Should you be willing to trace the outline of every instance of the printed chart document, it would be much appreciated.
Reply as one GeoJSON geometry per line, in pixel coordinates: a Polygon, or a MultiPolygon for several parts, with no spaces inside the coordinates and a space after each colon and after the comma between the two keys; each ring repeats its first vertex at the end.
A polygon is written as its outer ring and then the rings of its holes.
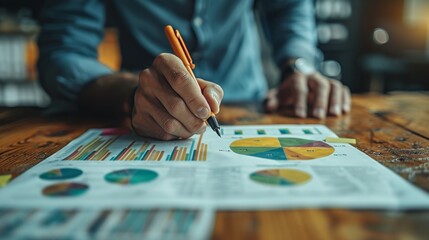
{"type": "Polygon", "coordinates": [[[140,207],[154,206],[163,207],[212,207],[216,209],[256,209],[279,208],[317,207],[378,208],[406,209],[413,208],[429,208],[429,199],[428,194],[414,186],[349,144],[323,142],[326,137],[337,137],[334,133],[322,125],[260,125],[256,126],[227,126],[222,128],[222,139],[211,131],[185,140],[171,141],[158,141],[137,136],[126,130],[118,129],[91,129],[52,156],[23,174],[2,191],[0,197],[4,205],[19,206],[27,206],[86,207],[92,206],[117,207],[129,206],[140,207]]]}
{"type": "Polygon", "coordinates": [[[207,239],[211,229],[211,224],[213,217],[213,211],[203,211],[195,209],[178,209],[136,208],[102,209],[93,208],[85,209],[75,209],[59,208],[55,209],[22,208],[4,209],[0,208],[0,239],[77,239],[82,240],[131,239],[157,239],[186,240],[191,239],[196,240],[207,239]]]}
{"type": "MultiPolygon", "coordinates": [[[[21,209],[35,212],[29,220],[35,224],[43,219],[48,219],[52,211],[58,211],[68,217],[71,211],[75,215],[64,228],[71,227],[81,214],[90,214],[95,219],[109,209],[119,209],[108,212],[106,225],[98,227],[120,234],[124,226],[116,220],[120,216],[133,216],[140,221],[149,221],[146,213],[158,209],[155,214],[168,215],[164,220],[166,227],[159,230],[174,228],[182,229],[175,220],[177,212],[194,212],[207,217],[193,218],[189,223],[188,237],[205,235],[191,230],[195,228],[210,229],[211,221],[207,220],[216,209],[279,209],[315,207],[319,208],[410,209],[429,208],[429,195],[411,184],[349,144],[324,142],[325,137],[338,137],[324,125],[259,125],[254,126],[223,126],[221,139],[212,130],[185,140],[161,141],[140,137],[122,129],[91,129],[58,152],[23,174],[0,191],[0,224],[6,213],[18,216],[29,214],[21,209]],[[78,209],[93,209],[88,213],[78,209]]],[[[87,222],[92,226],[97,222],[87,222]]],[[[155,230],[147,230],[150,235],[155,230]]]]}

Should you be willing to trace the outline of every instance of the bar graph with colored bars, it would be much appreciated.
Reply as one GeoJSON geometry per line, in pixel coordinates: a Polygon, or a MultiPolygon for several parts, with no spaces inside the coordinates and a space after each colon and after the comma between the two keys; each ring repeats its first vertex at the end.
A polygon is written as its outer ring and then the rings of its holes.
{"type": "Polygon", "coordinates": [[[87,143],[79,146],[70,154],[63,159],[68,160],[77,160],[104,161],[108,160],[113,161],[186,161],[206,161],[208,145],[202,142],[203,134],[196,138],[182,141],[182,146],[173,146],[168,142],[154,141],[152,142],[147,140],[142,142],[129,137],[129,134],[125,137],[120,135],[116,136],[106,136],[102,135],[94,138],[87,143]]]}
{"type": "Polygon", "coordinates": [[[271,136],[284,135],[320,135],[322,134],[317,127],[300,126],[296,126],[288,128],[280,127],[282,128],[270,127],[262,128],[251,126],[243,126],[236,130],[234,126],[229,128],[222,128],[221,133],[224,136],[233,136],[237,137],[241,136],[260,135],[267,135],[271,136]]]}

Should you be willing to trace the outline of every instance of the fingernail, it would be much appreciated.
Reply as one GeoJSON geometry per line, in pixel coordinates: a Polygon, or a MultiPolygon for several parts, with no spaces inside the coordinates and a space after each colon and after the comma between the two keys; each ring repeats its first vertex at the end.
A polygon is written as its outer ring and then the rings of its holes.
{"type": "Polygon", "coordinates": [[[217,105],[219,105],[219,101],[217,97],[217,94],[213,93],[212,92],[212,96],[215,101],[217,105]]]}
{"type": "Polygon", "coordinates": [[[196,114],[199,118],[203,119],[207,119],[208,118],[210,114],[209,109],[205,107],[202,107],[198,109],[196,114]]]}
{"type": "Polygon", "coordinates": [[[306,116],[306,111],[303,109],[301,108],[296,110],[296,114],[298,117],[305,118],[306,116]]]}
{"type": "Polygon", "coordinates": [[[331,113],[337,116],[340,115],[341,115],[341,109],[339,105],[334,105],[331,109],[331,113]]]}
{"type": "Polygon", "coordinates": [[[350,106],[346,104],[343,106],[344,113],[345,112],[349,112],[350,110],[350,106]]]}
{"type": "Polygon", "coordinates": [[[213,89],[211,89],[210,92],[211,95],[215,98],[217,102],[220,102],[220,99],[218,93],[213,89]]]}
{"type": "Polygon", "coordinates": [[[267,111],[269,111],[270,112],[275,110],[277,106],[276,107],[276,102],[274,100],[267,98],[264,100],[264,104],[266,107],[267,111]]]}
{"type": "Polygon", "coordinates": [[[314,116],[321,119],[325,118],[325,114],[326,114],[324,110],[325,109],[320,108],[316,108],[315,110],[314,108],[313,114],[314,116]]]}
{"type": "Polygon", "coordinates": [[[215,101],[218,107],[220,104],[220,100],[218,95],[213,89],[211,92],[211,95],[215,101]]]}

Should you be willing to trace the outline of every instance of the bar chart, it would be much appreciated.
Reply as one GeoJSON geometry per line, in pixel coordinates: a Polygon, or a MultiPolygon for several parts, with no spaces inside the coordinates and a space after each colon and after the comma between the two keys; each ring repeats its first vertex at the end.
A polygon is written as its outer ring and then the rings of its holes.
{"type": "Polygon", "coordinates": [[[196,135],[192,138],[173,142],[163,141],[159,141],[143,138],[130,134],[105,134],[101,133],[93,137],[88,138],[87,140],[80,144],[68,154],[64,158],[64,160],[99,161],[207,161],[207,155],[208,145],[202,141],[203,135],[196,135]]]}
{"type": "Polygon", "coordinates": [[[28,209],[12,208],[0,208],[0,239],[7,239],[114,239],[163,239],[167,240],[206,239],[208,230],[211,226],[213,215],[211,211],[199,209],[177,208],[156,208],[141,207],[137,208],[103,209],[53,208],[34,208],[28,209]]]}
{"type": "Polygon", "coordinates": [[[322,134],[317,127],[301,126],[296,126],[288,128],[282,127],[264,127],[262,126],[256,127],[243,126],[241,127],[222,128],[221,132],[222,136],[238,136],[261,135],[275,136],[296,135],[320,135],[322,134]]]}

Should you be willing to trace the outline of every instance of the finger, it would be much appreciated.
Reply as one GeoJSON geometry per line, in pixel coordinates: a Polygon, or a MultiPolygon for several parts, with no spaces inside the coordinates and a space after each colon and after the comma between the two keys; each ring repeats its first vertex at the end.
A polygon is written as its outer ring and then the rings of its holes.
{"type": "Polygon", "coordinates": [[[315,96],[314,101],[312,104],[314,106],[312,115],[317,118],[322,119],[326,117],[327,108],[329,99],[329,92],[330,86],[329,81],[322,76],[318,74],[317,75],[313,75],[310,80],[315,96]]]}
{"type": "Polygon", "coordinates": [[[144,137],[148,137],[163,140],[169,140],[178,139],[179,137],[166,133],[155,121],[151,116],[147,115],[148,116],[134,117],[133,118],[132,123],[132,127],[135,133],[139,135],[144,137]]]}
{"type": "Polygon", "coordinates": [[[342,97],[343,99],[342,104],[343,102],[342,111],[346,113],[350,112],[351,106],[351,95],[350,90],[347,86],[343,86],[343,91],[342,97]]]}
{"type": "Polygon", "coordinates": [[[265,100],[265,108],[267,112],[274,112],[278,109],[279,103],[277,95],[278,91],[277,87],[269,91],[265,100]]]}
{"type": "Polygon", "coordinates": [[[330,114],[336,116],[340,116],[342,113],[342,105],[343,97],[342,99],[343,91],[343,87],[341,83],[337,80],[329,80],[330,84],[330,93],[329,112],[330,114]]]}
{"type": "Polygon", "coordinates": [[[172,117],[178,120],[186,129],[189,133],[193,134],[199,131],[203,128],[205,128],[204,120],[196,117],[189,109],[186,105],[182,98],[180,98],[166,83],[166,85],[163,91],[159,91],[156,95],[157,98],[162,105],[172,117]]]}
{"type": "Polygon", "coordinates": [[[305,118],[307,115],[307,99],[309,90],[306,76],[302,74],[297,73],[289,77],[287,81],[285,87],[280,88],[279,96],[283,99],[281,103],[281,108],[290,109],[290,102],[292,102],[294,110],[294,115],[298,117],[305,118]],[[288,88],[291,88],[295,91],[292,93],[287,93],[288,88]]]}
{"type": "Polygon", "coordinates": [[[185,126],[179,121],[165,110],[161,103],[159,102],[159,103],[155,104],[157,103],[152,104],[148,111],[151,116],[157,124],[161,127],[164,132],[164,134],[166,133],[172,135],[182,138],[187,138],[191,137],[194,133],[187,130],[185,126]]]}
{"type": "Polygon", "coordinates": [[[157,69],[165,78],[173,90],[183,99],[187,106],[194,115],[201,119],[207,119],[210,115],[210,107],[203,95],[200,88],[193,77],[189,73],[180,59],[172,54],[168,54],[164,53],[159,55],[154,61],[153,67],[157,69]]]}
{"type": "MultiPolygon", "coordinates": [[[[144,88],[139,88],[136,93],[135,100],[135,110],[133,116],[133,125],[139,129],[141,133],[145,133],[148,137],[149,136],[165,140],[173,139],[178,137],[185,138],[189,137],[194,134],[190,132],[179,121],[172,116],[168,112],[157,98],[156,96],[149,95],[144,93],[144,88]],[[153,121],[157,125],[151,124],[153,121]]],[[[196,119],[191,113],[190,115],[196,119]]],[[[156,92],[162,92],[161,90],[156,92]]]]}
{"type": "Polygon", "coordinates": [[[197,80],[202,91],[203,95],[209,104],[211,112],[212,112],[216,114],[219,112],[220,108],[220,104],[223,98],[224,93],[222,88],[218,85],[214,83],[201,79],[197,79],[197,80]]]}
{"type": "Polygon", "coordinates": [[[146,103],[146,99],[138,96],[138,91],[136,97],[135,107],[133,111],[131,124],[133,129],[137,134],[141,136],[154,138],[164,140],[169,140],[176,139],[179,137],[165,132],[160,126],[147,112],[140,111],[147,108],[145,107],[150,105],[146,103]]]}

